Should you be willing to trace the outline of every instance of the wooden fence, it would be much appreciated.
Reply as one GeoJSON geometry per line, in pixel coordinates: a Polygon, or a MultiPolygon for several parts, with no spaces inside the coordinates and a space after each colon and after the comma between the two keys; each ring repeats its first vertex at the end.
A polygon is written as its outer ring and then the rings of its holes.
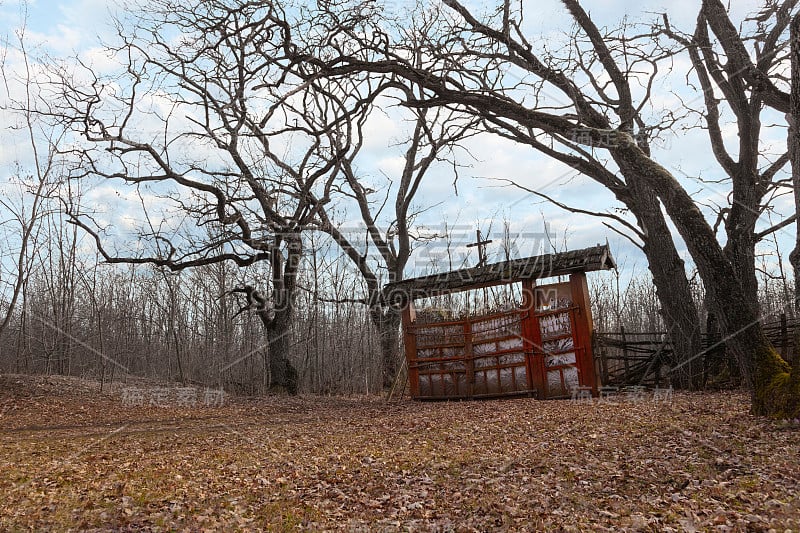
{"type": "MultiPolygon", "coordinates": [[[[597,369],[603,385],[613,386],[640,385],[653,387],[670,385],[670,370],[676,366],[671,339],[666,332],[630,332],[621,327],[619,332],[594,332],[593,339],[597,369]]],[[[790,319],[783,313],[777,320],[771,320],[761,323],[765,333],[777,351],[785,360],[790,361],[797,353],[795,340],[800,331],[800,319],[790,319]]],[[[704,372],[710,370],[712,361],[725,360],[725,344],[718,333],[706,332],[701,334],[703,350],[699,356],[703,363],[704,372]]]]}

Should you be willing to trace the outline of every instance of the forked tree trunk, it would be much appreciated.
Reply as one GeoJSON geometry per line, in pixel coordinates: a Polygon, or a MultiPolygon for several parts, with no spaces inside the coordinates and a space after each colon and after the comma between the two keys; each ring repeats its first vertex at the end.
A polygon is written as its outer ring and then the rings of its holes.
{"type": "Polygon", "coordinates": [[[789,373],[789,367],[771,346],[762,329],[755,303],[748,300],[731,264],[723,252],[711,228],[698,207],[669,171],[656,163],[631,142],[611,152],[624,174],[636,174],[646,180],[658,195],[685,242],[704,282],[708,299],[719,319],[721,329],[729,350],[735,355],[745,381],[752,391],[752,409],[754,414],[781,417],[794,417],[800,413],[800,372],[789,373]]]}
{"type": "Polygon", "coordinates": [[[287,257],[284,258],[278,245],[273,249],[271,257],[273,291],[272,296],[271,309],[267,304],[267,299],[257,294],[251,286],[244,289],[248,296],[248,303],[256,305],[256,311],[266,331],[271,388],[282,389],[293,395],[298,392],[298,372],[290,361],[291,345],[291,333],[296,283],[297,267],[299,263],[301,251],[301,242],[297,236],[292,235],[284,237],[287,243],[287,257]]]}
{"type": "Polygon", "coordinates": [[[271,321],[265,326],[268,345],[270,380],[270,387],[281,388],[293,396],[298,390],[298,374],[289,358],[291,345],[290,341],[291,331],[291,323],[290,310],[279,310],[271,321]]]}
{"type": "MultiPolygon", "coordinates": [[[[793,18],[790,25],[791,84],[789,124],[788,143],[790,154],[792,177],[796,210],[795,214],[800,216],[800,14],[796,14],[793,18]]],[[[795,294],[795,310],[800,312],[800,221],[795,221],[796,229],[796,246],[790,255],[790,259],[794,272],[795,294]]],[[[800,356],[794,355],[789,386],[794,386],[795,402],[800,394],[800,356]]],[[[795,346],[800,345],[800,332],[795,331],[795,346]]]]}
{"type": "Polygon", "coordinates": [[[733,197],[733,203],[740,207],[732,208],[726,224],[727,242],[723,250],[731,265],[742,287],[743,294],[745,299],[754,303],[758,311],[758,284],[755,266],[755,249],[756,243],[755,230],[759,215],[757,209],[760,200],[754,200],[756,194],[749,190],[750,198],[741,198],[733,197]],[[742,206],[753,206],[752,209],[743,208],[742,206]]]}
{"type": "Polygon", "coordinates": [[[684,263],[677,251],[657,197],[649,187],[641,186],[636,177],[627,179],[632,195],[624,201],[637,218],[644,233],[644,251],[662,309],[662,315],[673,345],[673,351],[676,362],[676,369],[671,377],[674,384],[679,388],[692,390],[702,387],[703,375],[702,359],[699,355],[702,350],[698,313],[686,275],[684,263]]]}
{"type": "MultiPolygon", "coordinates": [[[[732,182],[732,189],[730,195],[730,209],[725,220],[726,242],[723,251],[731,265],[741,285],[744,298],[754,304],[757,312],[759,308],[758,297],[758,285],[755,260],[756,226],[761,213],[760,207],[767,191],[759,171],[759,146],[761,125],[760,116],[763,106],[757,97],[748,98],[747,104],[738,104],[737,120],[739,132],[739,148],[738,159],[733,169],[725,170],[732,182]]],[[[718,139],[711,142],[719,143],[718,139]]]]}

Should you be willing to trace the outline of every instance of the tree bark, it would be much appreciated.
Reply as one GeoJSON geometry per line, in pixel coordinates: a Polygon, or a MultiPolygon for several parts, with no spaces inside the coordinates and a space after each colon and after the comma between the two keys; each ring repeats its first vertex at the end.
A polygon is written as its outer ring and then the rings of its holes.
{"type": "Polygon", "coordinates": [[[270,388],[281,389],[293,395],[298,391],[298,372],[290,360],[292,323],[296,291],[296,276],[301,253],[301,242],[298,234],[285,236],[287,255],[285,259],[277,243],[271,252],[270,259],[272,270],[272,297],[270,301],[251,286],[232,290],[246,294],[248,304],[239,311],[254,310],[264,326],[267,342],[270,388]]]}
{"type": "MultiPolygon", "coordinates": [[[[790,111],[787,122],[789,123],[788,142],[789,149],[796,210],[796,214],[800,214],[800,13],[793,17],[790,26],[791,85],[790,100],[790,111]]],[[[794,272],[795,298],[795,310],[800,312],[800,221],[796,221],[796,246],[789,256],[794,272]]],[[[795,354],[792,363],[791,373],[787,387],[790,393],[794,393],[793,399],[796,406],[800,401],[800,358],[795,354]]],[[[795,346],[799,345],[800,335],[795,331],[795,346]]],[[[800,407],[795,407],[795,417],[800,411],[800,407]]]]}
{"type": "Polygon", "coordinates": [[[731,177],[733,187],[729,214],[725,223],[727,240],[723,250],[731,264],[740,283],[746,300],[753,302],[758,310],[758,284],[755,267],[756,225],[761,214],[763,197],[767,189],[762,185],[758,170],[760,120],[758,115],[760,111],[761,103],[748,103],[747,111],[740,116],[740,149],[739,160],[731,177]],[[758,109],[753,109],[754,104],[758,109]]]}
{"type": "MultiPolygon", "coordinates": [[[[790,103],[790,113],[786,116],[789,126],[787,142],[790,154],[792,178],[796,213],[800,215],[800,129],[800,70],[800,14],[794,16],[790,25],[791,84],[790,103]]],[[[794,308],[800,314],[800,223],[796,221],[796,244],[789,257],[794,273],[794,308]]],[[[800,366],[800,363],[795,363],[795,366],[800,366]]]]}
{"type": "Polygon", "coordinates": [[[298,373],[289,358],[291,345],[291,318],[289,310],[276,312],[275,316],[265,327],[268,345],[270,381],[270,387],[275,388],[283,388],[290,394],[295,395],[298,390],[298,373]]]}
{"type": "Polygon", "coordinates": [[[286,243],[286,259],[278,246],[274,247],[271,256],[274,317],[269,317],[269,312],[265,308],[259,315],[266,328],[269,351],[270,383],[272,387],[280,387],[284,389],[290,394],[296,394],[298,389],[298,374],[290,359],[292,315],[293,315],[296,292],[296,279],[301,253],[302,245],[299,235],[288,234],[283,237],[286,243]]]}
{"type": "Polygon", "coordinates": [[[386,390],[391,388],[397,375],[399,367],[398,363],[401,359],[400,348],[400,329],[401,317],[399,311],[390,306],[375,306],[370,311],[371,320],[377,327],[379,331],[382,361],[382,378],[383,386],[386,390]]]}
{"type": "Polygon", "coordinates": [[[702,360],[698,355],[702,350],[697,307],[694,302],[685,271],[684,262],[678,254],[668,226],[661,210],[661,205],[654,193],[648,188],[638,183],[638,178],[627,180],[632,192],[631,197],[626,200],[626,204],[638,219],[639,225],[644,231],[643,248],[662,309],[662,315],[672,341],[675,360],[677,369],[671,379],[677,387],[691,390],[701,388],[703,379],[702,360]]]}
{"type": "Polygon", "coordinates": [[[747,299],[733,267],[715,238],[714,233],[698,207],[670,172],[645,155],[634,143],[630,142],[610,151],[624,175],[636,174],[644,178],[658,195],[687,245],[705,285],[709,301],[718,317],[729,350],[734,354],[742,372],[742,376],[752,392],[752,410],[756,415],[785,416],[798,416],[800,409],[800,384],[797,379],[800,374],[790,376],[788,366],[769,343],[760,324],[756,303],[747,299]]]}

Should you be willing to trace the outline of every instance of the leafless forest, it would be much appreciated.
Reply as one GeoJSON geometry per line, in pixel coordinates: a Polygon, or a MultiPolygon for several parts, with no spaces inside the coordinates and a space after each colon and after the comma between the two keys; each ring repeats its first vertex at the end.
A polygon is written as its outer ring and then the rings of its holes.
{"type": "MultiPolygon", "coordinates": [[[[177,274],[145,265],[109,265],[79,250],[80,232],[65,224],[55,202],[51,212],[44,208],[29,246],[33,251],[24,263],[25,277],[14,312],[8,312],[2,333],[0,369],[4,373],[73,375],[112,383],[132,375],[211,387],[222,386],[233,394],[261,394],[269,389],[268,351],[258,319],[251,313],[238,313],[245,301],[229,295],[229,289],[245,280],[268,276],[267,272],[222,263],[194,268],[177,274]]],[[[291,357],[300,371],[300,391],[324,394],[382,392],[379,334],[362,304],[346,301],[365,290],[363,285],[329,246],[320,250],[312,248],[305,253],[295,318],[291,331],[291,357]]],[[[621,325],[629,332],[666,332],[656,292],[648,276],[636,276],[620,285],[618,272],[594,275],[590,284],[596,331],[618,331],[621,325]]],[[[760,285],[760,300],[767,308],[765,319],[776,319],[782,312],[791,314],[792,282],[775,271],[766,271],[760,285]]],[[[469,304],[452,298],[431,303],[431,309],[466,312],[469,304]]],[[[693,293],[698,308],[705,314],[702,286],[695,282],[693,293]]],[[[513,293],[490,296],[488,307],[515,297],[513,293]]]]}
{"type": "Polygon", "coordinates": [[[0,531],[799,531],[800,521],[800,160],[800,0],[583,1],[579,0],[253,0],[0,0],[0,531]]]}
{"type": "MultiPolygon", "coordinates": [[[[751,389],[754,413],[784,416],[799,411],[798,375],[770,342],[763,322],[782,314],[793,317],[798,301],[799,238],[794,226],[800,170],[795,123],[800,113],[800,25],[795,0],[762,2],[743,13],[717,0],[702,1],[690,21],[675,13],[643,13],[639,19],[592,13],[577,0],[558,3],[564,24],[546,38],[529,32],[527,7],[509,2],[482,8],[453,0],[414,7],[412,17],[364,1],[339,4],[202,2],[191,5],[163,0],[130,4],[114,17],[114,36],[97,48],[104,59],[54,55],[29,41],[24,13],[19,27],[3,37],[4,116],[15,148],[5,167],[2,206],[2,306],[0,371],[91,376],[103,383],[135,375],[257,394],[273,389],[322,393],[376,393],[403,382],[399,310],[385,303],[383,284],[420,273],[464,266],[464,241],[428,212],[440,203],[458,202],[478,146],[492,137],[543,157],[571,178],[585,177],[606,207],[559,196],[531,177],[491,176],[492,183],[595,221],[645,259],[638,269],[594,276],[591,289],[597,331],[666,332],[680,371],[670,378],[681,389],[702,387],[704,334],[711,317],[743,386],[751,389]],[[700,146],[706,166],[688,174],[669,147],[687,134],[700,146]],[[376,121],[404,124],[382,147],[375,147],[376,121]],[[425,264],[418,253],[435,240],[446,253],[425,264]],[[393,151],[395,166],[370,170],[377,153],[393,151]],[[432,182],[453,183],[436,198],[419,192],[432,182]]],[[[431,301],[431,312],[462,313],[514,303],[514,288],[431,301]]],[[[483,220],[502,229],[493,260],[511,259],[517,229],[504,222],[483,220]]],[[[533,253],[570,247],[570,239],[550,236],[533,253]]]]}
{"type": "MultiPolygon", "coordinates": [[[[15,312],[8,314],[2,334],[2,372],[24,374],[61,374],[111,381],[133,375],[189,384],[223,387],[234,394],[259,394],[267,390],[269,378],[265,340],[258,320],[252,313],[237,313],[246,304],[230,295],[229,290],[243,278],[255,279],[266,274],[254,268],[244,272],[234,266],[221,263],[174,274],[150,266],[98,265],[98,257],[79,252],[79,235],[72,226],[64,226],[57,212],[44,214],[36,222],[41,225],[30,245],[35,252],[25,263],[26,275],[15,312]]],[[[319,298],[345,299],[364,290],[355,277],[342,268],[340,257],[324,257],[324,251],[313,251],[305,258],[300,282],[304,289],[297,294],[297,313],[290,332],[291,357],[301,372],[301,391],[324,393],[376,393],[382,390],[380,348],[363,304],[327,303],[319,298]]]]}

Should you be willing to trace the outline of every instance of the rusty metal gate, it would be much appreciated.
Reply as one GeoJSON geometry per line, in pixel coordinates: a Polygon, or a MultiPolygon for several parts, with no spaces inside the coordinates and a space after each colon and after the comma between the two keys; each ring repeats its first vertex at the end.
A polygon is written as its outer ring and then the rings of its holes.
{"type": "Polygon", "coordinates": [[[540,398],[568,397],[576,387],[596,388],[594,365],[591,352],[590,317],[583,304],[587,303],[582,290],[585,278],[581,277],[570,282],[539,287],[528,286],[528,294],[535,294],[524,302],[520,309],[457,320],[405,325],[405,340],[412,396],[419,399],[446,399],[492,397],[512,395],[534,395],[540,398]]]}
{"type": "Polygon", "coordinates": [[[409,367],[418,380],[417,398],[458,398],[520,394],[531,390],[526,353],[527,346],[522,333],[522,323],[528,312],[515,311],[454,321],[427,324],[415,326],[416,348],[416,359],[409,367]]]}

